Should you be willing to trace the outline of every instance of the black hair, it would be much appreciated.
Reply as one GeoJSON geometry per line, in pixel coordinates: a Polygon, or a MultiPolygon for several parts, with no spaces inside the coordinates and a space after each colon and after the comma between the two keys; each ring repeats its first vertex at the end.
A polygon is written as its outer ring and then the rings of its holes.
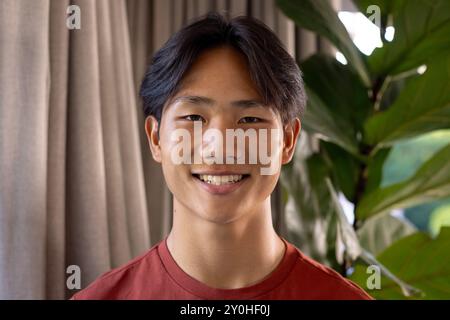
{"type": "Polygon", "coordinates": [[[200,53],[208,49],[225,45],[229,45],[244,55],[247,61],[251,77],[259,91],[264,104],[271,106],[279,113],[284,124],[297,117],[301,117],[306,103],[306,99],[301,72],[295,61],[284,48],[277,36],[264,24],[256,19],[245,16],[236,17],[230,20],[217,13],[210,13],[200,19],[184,27],[176,33],[155,53],[147,70],[141,85],[140,94],[143,99],[144,116],[153,115],[160,122],[164,105],[176,94],[183,77],[200,53]]]}

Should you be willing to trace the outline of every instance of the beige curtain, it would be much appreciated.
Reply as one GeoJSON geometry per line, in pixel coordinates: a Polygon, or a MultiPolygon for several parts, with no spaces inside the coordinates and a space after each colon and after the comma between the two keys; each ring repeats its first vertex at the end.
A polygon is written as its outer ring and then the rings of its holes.
{"type": "MultiPolygon", "coordinates": [[[[84,287],[102,273],[127,261],[146,250],[165,236],[171,226],[171,197],[164,182],[161,169],[151,158],[143,128],[143,117],[137,92],[151,54],[165,42],[171,34],[193,19],[214,9],[230,16],[246,14],[260,18],[277,33],[292,55],[302,59],[318,49],[315,35],[300,30],[276,8],[274,0],[95,0],[38,0],[0,0],[0,299],[64,299],[75,293],[66,288],[66,269],[70,264],[81,267],[81,282],[84,287]],[[81,30],[69,30],[66,26],[67,8],[72,3],[81,8],[81,30]]],[[[283,219],[279,190],[273,196],[274,222],[277,229],[283,234],[283,219]]]]}
{"type": "Polygon", "coordinates": [[[124,1],[73,1],[81,10],[81,30],[69,30],[66,25],[68,1],[30,1],[1,0],[0,7],[0,196],[0,298],[64,298],[66,289],[66,266],[77,265],[81,268],[81,278],[83,287],[101,273],[130,259],[146,250],[150,245],[149,221],[144,178],[139,127],[126,6],[124,1]]]}

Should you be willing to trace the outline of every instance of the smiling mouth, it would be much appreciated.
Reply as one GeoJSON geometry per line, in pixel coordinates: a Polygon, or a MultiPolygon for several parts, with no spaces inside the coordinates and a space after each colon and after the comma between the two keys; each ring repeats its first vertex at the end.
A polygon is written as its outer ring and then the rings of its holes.
{"type": "Polygon", "coordinates": [[[199,174],[193,174],[191,175],[203,182],[214,185],[228,185],[237,183],[243,180],[248,178],[250,176],[249,174],[229,175],[219,175],[199,174]]]}

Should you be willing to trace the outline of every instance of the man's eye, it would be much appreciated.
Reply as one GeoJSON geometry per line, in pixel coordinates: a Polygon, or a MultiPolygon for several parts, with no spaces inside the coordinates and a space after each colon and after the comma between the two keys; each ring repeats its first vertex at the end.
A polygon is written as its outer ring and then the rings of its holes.
{"type": "Polygon", "coordinates": [[[240,122],[245,123],[256,123],[261,121],[261,119],[257,117],[245,117],[241,119],[240,122]]]}
{"type": "Polygon", "coordinates": [[[193,115],[188,115],[183,117],[183,119],[185,119],[191,121],[203,121],[204,119],[199,115],[191,114],[193,115]]]}

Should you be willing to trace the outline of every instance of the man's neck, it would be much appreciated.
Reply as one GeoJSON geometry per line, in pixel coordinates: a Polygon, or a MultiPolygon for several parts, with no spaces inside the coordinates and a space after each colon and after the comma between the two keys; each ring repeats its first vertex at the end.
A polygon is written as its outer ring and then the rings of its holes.
{"type": "Polygon", "coordinates": [[[279,265],[285,253],[285,245],[273,228],[269,198],[261,208],[255,208],[255,212],[246,214],[234,221],[224,224],[208,221],[199,217],[192,213],[175,200],[174,205],[174,220],[172,229],[167,239],[168,249],[177,264],[190,276],[207,285],[214,288],[231,289],[249,286],[261,281],[279,265]]]}

